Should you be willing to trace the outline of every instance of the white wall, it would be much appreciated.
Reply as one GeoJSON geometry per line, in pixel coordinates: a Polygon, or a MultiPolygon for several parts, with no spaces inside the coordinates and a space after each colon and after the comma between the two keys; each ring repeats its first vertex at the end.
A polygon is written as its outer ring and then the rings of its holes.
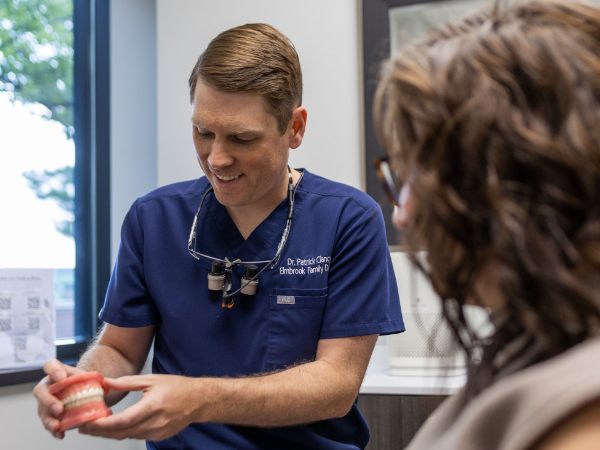
{"type": "Polygon", "coordinates": [[[112,0],[111,5],[111,222],[112,257],[114,262],[119,245],[121,224],[127,211],[135,199],[157,187],[157,125],[156,14],[155,0],[112,0]]]}
{"type": "Polygon", "coordinates": [[[187,81],[197,58],[215,35],[229,28],[251,22],[263,22],[273,25],[289,37],[296,47],[303,70],[304,91],[303,102],[308,111],[307,131],[302,146],[291,152],[291,166],[305,167],[311,172],[358,187],[361,183],[360,168],[360,139],[358,41],[358,8],[356,0],[306,0],[299,2],[275,0],[157,0],[158,66],[158,184],[162,185],[200,176],[201,172],[196,160],[191,137],[189,93],[187,81]]]}
{"type": "MultiPolygon", "coordinates": [[[[130,205],[136,198],[157,186],[156,113],[156,21],[154,0],[117,0],[111,2],[111,226],[112,239],[111,246],[113,262],[119,242],[119,232],[122,220],[130,205]]],[[[118,442],[82,435],[74,431],[67,432],[64,441],[56,440],[46,432],[37,416],[37,405],[32,393],[33,383],[0,388],[0,449],[37,449],[52,450],[76,449],[97,450],[110,448],[116,450],[141,450],[146,448],[143,441],[127,440],[118,442]]],[[[118,412],[139,399],[139,394],[131,394],[112,411],[118,412]]]]}

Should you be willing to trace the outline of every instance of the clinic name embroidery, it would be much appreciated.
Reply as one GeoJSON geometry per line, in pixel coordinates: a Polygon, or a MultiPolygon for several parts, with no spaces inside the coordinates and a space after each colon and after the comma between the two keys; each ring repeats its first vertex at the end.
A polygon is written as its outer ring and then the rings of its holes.
{"type": "Polygon", "coordinates": [[[305,259],[299,258],[288,258],[284,263],[286,267],[282,265],[279,269],[279,273],[283,275],[298,275],[321,274],[329,271],[331,259],[330,256],[319,256],[305,259]]]}

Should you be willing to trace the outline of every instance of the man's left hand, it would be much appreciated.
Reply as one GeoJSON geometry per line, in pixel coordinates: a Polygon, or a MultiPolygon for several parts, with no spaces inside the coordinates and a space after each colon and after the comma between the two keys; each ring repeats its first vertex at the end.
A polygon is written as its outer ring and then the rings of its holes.
{"type": "Polygon", "coordinates": [[[193,389],[194,379],[181,376],[152,374],[154,375],[127,376],[115,379],[106,378],[105,383],[111,389],[121,391],[144,391],[142,399],[122,412],[86,424],[79,428],[80,433],[116,439],[134,438],[155,441],[164,440],[176,434],[193,421],[193,406],[190,401],[190,394],[193,389]]]}

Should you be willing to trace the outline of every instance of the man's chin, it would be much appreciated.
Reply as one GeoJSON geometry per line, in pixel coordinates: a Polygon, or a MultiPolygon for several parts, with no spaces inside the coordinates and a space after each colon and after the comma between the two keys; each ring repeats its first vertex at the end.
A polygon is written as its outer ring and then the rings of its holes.
{"type": "Polygon", "coordinates": [[[248,203],[246,198],[242,198],[238,195],[233,195],[221,192],[215,189],[213,191],[218,202],[222,205],[226,207],[236,207],[243,206],[248,203]]]}

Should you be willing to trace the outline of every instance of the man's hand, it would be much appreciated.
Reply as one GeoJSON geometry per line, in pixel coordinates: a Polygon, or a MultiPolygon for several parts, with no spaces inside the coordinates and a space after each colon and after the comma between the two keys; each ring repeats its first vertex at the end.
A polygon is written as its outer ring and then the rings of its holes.
{"type": "Polygon", "coordinates": [[[175,375],[154,375],[128,376],[115,379],[105,378],[105,385],[113,390],[124,391],[144,391],[142,399],[132,406],[121,412],[105,418],[98,419],[79,428],[80,433],[117,439],[133,438],[154,441],[163,440],[176,434],[194,421],[194,406],[190,400],[190,394],[199,380],[175,375]]]}
{"type": "MultiPolygon", "coordinates": [[[[173,375],[162,375],[122,376],[118,378],[105,378],[105,385],[112,390],[105,399],[121,392],[144,391],[143,397],[139,402],[120,413],[85,424],[80,429],[80,433],[117,439],[134,438],[153,441],[163,440],[176,434],[193,422],[210,422],[249,426],[276,427],[308,423],[345,415],[355,400],[372,351],[378,335],[360,336],[319,340],[315,360],[280,371],[260,376],[233,378],[222,378],[208,377],[196,378],[173,375]]],[[[97,370],[83,359],[85,369],[97,370]]],[[[121,353],[108,352],[113,359],[121,353]]],[[[107,349],[113,349],[112,345],[98,345],[107,349]]],[[[111,363],[107,356],[103,361],[111,363]]],[[[114,370],[109,373],[124,373],[114,370]]]]}
{"type": "Polygon", "coordinates": [[[355,400],[373,348],[377,339],[377,335],[319,340],[315,361],[305,363],[284,370],[261,376],[230,378],[203,377],[196,378],[173,375],[159,375],[127,376],[113,379],[105,378],[106,385],[114,391],[145,391],[139,402],[122,412],[109,417],[98,419],[81,427],[80,432],[87,434],[117,439],[134,438],[154,441],[165,439],[179,432],[191,423],[210,422],[249,426],[276,427],[308,423],[345,415],[355,400]]]}
{"type": "Polygon", "coordinates": [[[45,428],[56,438],[60,439],[64,438],[64,432],[58,431],[59,421],[64,409],[62,402],[56,397],[49,393],[49,386],[70,376],[79,374],[84,372],[83,370],[63,364],[57,360],[49,360],[44,365],[43,369],[47,376],[40,381],[33,391],[34,395],[38,402],[38,414],[42,421],[45,428]]]}

